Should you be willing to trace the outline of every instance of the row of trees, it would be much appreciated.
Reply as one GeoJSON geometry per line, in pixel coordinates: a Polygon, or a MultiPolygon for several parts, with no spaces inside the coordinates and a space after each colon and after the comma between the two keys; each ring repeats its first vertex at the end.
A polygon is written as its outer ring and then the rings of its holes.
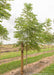
{"type": "MultiPolygon", "coordinates": [[[[51,38],[51,42],[52,41],[51,37],[52,39],[52,34],[50,33],[50,29],[52,29],[51,26],[51,20],[49,18],[47,19],[46,20],[44,23],[40,23],[37,18],[37,15],[32,12],[32,8],[33,10],[32,5],[33,4],[28,3],[30,4],[25,3],[24,6],[24,8],[22,14],[21,13],[20,17],[18,17],[15,21],[16,24],[14,28],[17,30],[14,32],[14,37],[18,39],[17,44],[18,46],[21,45],[20,49],[21,47],[21,75],[23,75],[23,51],[26,50],[26,59],[27,57],[27,51],[31,49],[34,50],[35,49],[40,50],[39,44],[42,43],[46,43],[50,41],[51,38]]],[[[9,12],[11,9],[11,5],[7,2],[12,0],[0,0],[0,23],[2,22],[2,19],[4,19],[8,20],[10,17],[11,16],[9,12]]],[[[5,39],[5,41],[8,37],[8,32],[6,28],[5,28],[0,24],[0,39],[5,39]]],[[[54,40],[54,36],[53,34],[53,38],[54,40]]],[[[27,64],[27,61],[26,62],[27,64]]]]}

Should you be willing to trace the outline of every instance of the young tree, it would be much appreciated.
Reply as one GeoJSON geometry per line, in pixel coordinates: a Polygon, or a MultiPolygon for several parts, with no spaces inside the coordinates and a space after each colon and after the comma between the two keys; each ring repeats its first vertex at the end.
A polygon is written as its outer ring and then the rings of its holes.
{"type": "MultiPolygon", "coordinates": [[[[45,32],[45,27],[46,29],[45,24],[46,23],[39,23],[39,21],[37,19],[37,15],[35,15],[32,11],[33,7],[32,9],[32,4],[28,3],[30,4],[25,3],[24,6],[23,12],[22,12],[21,16],[16,19],[15,24],[16,22],[15,28],[16,30],[14,35],[16,39],[17,37],[18,41],[18,45],[22,44],[21,45],[21,75],[23,75],[23,51],[25,47],[26,49],[26,53],[27,51],[27,50],[32,49],[34,50],[35,49],[39,50],[40,49],[39,44],[40,43],[44,42],[43,39],[43,35],[42,37],[44,30],[45,32]]],[[[27,56],[26,55],[26,57],[27,57],[27,56]]]]}

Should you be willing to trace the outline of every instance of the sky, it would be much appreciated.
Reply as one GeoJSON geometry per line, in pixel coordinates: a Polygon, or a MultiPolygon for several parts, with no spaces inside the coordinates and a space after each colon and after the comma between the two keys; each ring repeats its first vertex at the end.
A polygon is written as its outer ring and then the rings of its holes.
{"type": "MultiPolygon", "coordinates": [[[[10,40],[6,41],[4,41],[4,44],[9,44],[16,43],[17,40],[14,38],[14,33],[13,32],[15,31],[14,26],[15,26],[15,22],[14,22],[16,18],[20,16],[21,13],[23,8],[24,8],[24,3],[32,3],[33,10],[34,14],[37,14],[37,17],[40,22],[43,22],[47,19],[45,18],[50,18],[53,22],[54,16],[54,0],[13,0],[15,1],[10,1],[11,7],[12,10],[10,11],[11,15],[10,19],[7,21],[8,20],[3,20],[3,23],[2,23],[4,27],[6,27],[9,33],[9,35],[8,35],[10,38],[10,40]]],[[[52,22],[52,28],[53,28],[51,32],[53,32],[54,30],[54,25],[52,22]]]]}

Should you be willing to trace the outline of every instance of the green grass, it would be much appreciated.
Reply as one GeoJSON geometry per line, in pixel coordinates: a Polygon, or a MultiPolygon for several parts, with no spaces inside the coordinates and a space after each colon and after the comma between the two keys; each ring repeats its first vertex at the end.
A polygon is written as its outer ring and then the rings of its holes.
{"type": "Polygon", "coordinates": [[[38,74],[33,74],[36,75],[54,75],[54,63],[52,64],[48,67],[47,67],[44,69],[38,74]]]}
{"type": "MultiPolygon", "coordinates": [[[[0,74],[7,72],[13,69],[19,68],[21,65],[21,60],[17,61],[12,61],[12,62],[0,65],[0,74]]],[[[31,63],[35,62],[43,58],[48,57],[54,55],[54,52],[50,53],[47,53],[43,54],[33,57],[28,58],[27,62],[28,60],[28,64],[31,63]]],[[[26,65],[26,59],[24,59],[24,65],[26,65]]]]}
{"type": "MultiPolygon", "coordinates": [[[[5,59],[7,59],[15,57],[21,56],[21,52],[19,50],[18,52],[14,52],[2,53],[0,56],[0,60],[5,59]]],[[[38,52],[37,50],[30,50],[32,51],[28,51],[28,55],[36,53],[38,53],[38,52]]],[[[41,49],[39,52],[40,52],[49,51],[52,49],[50,47],[48,51],[48,49],[41,49]]],[[[26,55],[26,52],[24,50],[24,55],[26,55]]]]}
{"type": "Polygon", "coordinates": [[[14,52],[2,53],[0,59],[0,60],[5,59],[7,59],[20,56],[21,52],[20,54],[20,50],[19,52],[14,52]]]}

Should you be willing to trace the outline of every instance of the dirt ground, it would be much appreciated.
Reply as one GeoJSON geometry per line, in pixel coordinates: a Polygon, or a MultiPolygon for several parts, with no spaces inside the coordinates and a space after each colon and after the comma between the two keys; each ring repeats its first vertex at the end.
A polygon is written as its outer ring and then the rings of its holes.
{"type": "MultiPolygon", "coordinates": [[[[6,63],[13,61],[20,60],[22,58],[20,57],[15,57],[13,58],[12,58],[0,60],[0,65],[6,63]]],[[[54,50],[50,51],[48,51],[37,53],[29,55],[28,56],[28,57],[32,57],[40,55],[46,53],[54,52],[54,50]]],[[[25,59],[25,56],[24,57],[25,59]]]]}
{"type": "Polygon", "coordinates": [[[14,47],[14,45],[1,45],[0,48],[0,53],[12,52],[15,52],[19,50],[19,47],[14,47]]]}
{"type": "MultiPolygon", "coordinates": [[[[38,73],[46,67],[53,63],[54,63],[54,54],[53,56],[47,57],[42,59],[38,61],[27,65],[27,70],[25,65],[24,67],[24,74],[22,75],[31,75],[35,73],[38,73]]],[[[13,70],[2,75],[21,75],[20,70],[20,68],[13,70]]]]}

